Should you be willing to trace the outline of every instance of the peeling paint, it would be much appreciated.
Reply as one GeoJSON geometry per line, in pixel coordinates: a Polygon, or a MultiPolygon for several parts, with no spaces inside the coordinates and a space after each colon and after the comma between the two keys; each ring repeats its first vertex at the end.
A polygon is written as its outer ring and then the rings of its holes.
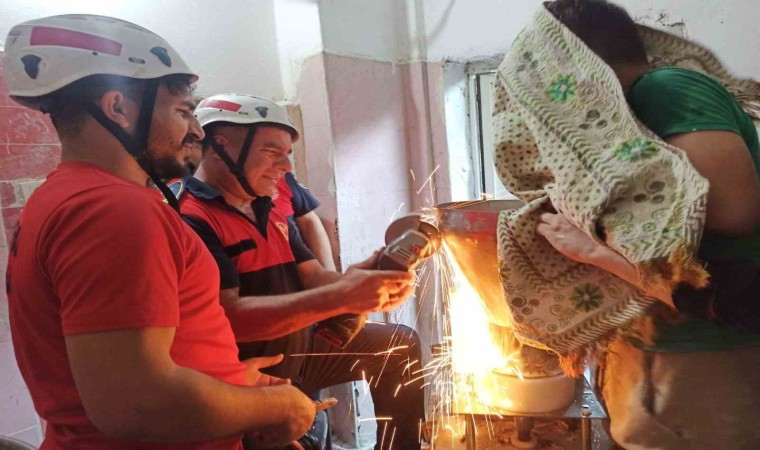
{"type": "Polygon", "coordinates": [[[649,11],[645,13],[634,16],[633,19],[638,23],[662,29],[678,36],[687,38],[688,34],[685,22],[683,18],[675,19],[669,13],[663,10],[659,10],[657,11],[649,11]]]}

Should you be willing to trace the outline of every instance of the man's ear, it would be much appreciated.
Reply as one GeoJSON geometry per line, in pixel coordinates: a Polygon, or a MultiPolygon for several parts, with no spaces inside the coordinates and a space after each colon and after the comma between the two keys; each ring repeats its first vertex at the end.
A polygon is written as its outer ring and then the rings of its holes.
{"type": "MultiPolygon", "coordinates": [[[[214,132],[212,136],[208,137],[211,139],[217,144],[224,148],[229,148],[230,142],[228,138],[222,134],[214,132]]],[[[211,157],[217,159],[221,159],[217,153],[217,152],[209,147],[211,157]]]]}
{"type": "Polygon", "coordinates": [[[122,92],[115,90],[105,92],[97,102],[97,104],[106,116],[126,130],[130,129],[134,126],[137,119],[137,106],[135,102],[127,98],[122,92]]]}

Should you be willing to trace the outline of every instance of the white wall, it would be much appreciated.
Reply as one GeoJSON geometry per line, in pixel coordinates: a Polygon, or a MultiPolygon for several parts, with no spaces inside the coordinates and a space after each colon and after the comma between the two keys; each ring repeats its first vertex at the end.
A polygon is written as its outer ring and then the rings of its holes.
{"type": "Polygon", "coordinates": [[[276,40],[278,52],[280,59],[280,70],[285,99],[292,99],[296,97],[296,91],[304,59],[319,53],[323,50],[319,8],[316,0],[275,0],[273,4],[276,29],[276,40]]]}
{"type": "Polygon", "coordinates": [[[443,60],[450,59],[463,61],[481,59],[499,53],[503,53],[536,9],[540,1],[534,0],[423,0],[428,53],[429,60],[443,60]]]}
{"type": "Polygon", "coordinates": [[[325,52],[341,55],[365,57],[381,61],[395,62],[404,58],[409,52],[408,29],[408,0],[319,0],[319,6],[325,52]]]}
{"type": "MultiPolygon", "coordinates": [[[[518,33],[528,22],[541,3],[541,0],[423,0],[428,53],[429,60],[475,60],[505,52],[518,33]]],[[[760,35],[757,31],[757,0],[618,0],[617,3],[626,8],[633,17],[650,24],[660,21],[664,24],[683,21],[689,37],[698,41],[715,51],[730,68],[740,75],[757,77],[760,73],[760,35]]]]}
{"type": "Polygon", "coordinates": [[[747,77],[760,78],[760,34],[757,29],[758,8],[760,4],[755,0],[726,0],[722,1],[702,0],[624,0],[623,4],[635,18],[649,24],[659,21],[664,23],[683,22],[688,37],[704,45],[716,53],[726,66],[736,74],[747,77]]]}
{"type": "Polygon", "coordinates": [[[274,16],[274,0],[29,0],[0,0],[0,33],[2,41],[12,26],[21,22],[50,15],[76,13],[109,15],[138,24],[160,35],[171,43],[188,63],[202,77],[198,86],[198,94],[205,95],[233,91],[264,95],[278,100],[284,98],[274,16]]]}

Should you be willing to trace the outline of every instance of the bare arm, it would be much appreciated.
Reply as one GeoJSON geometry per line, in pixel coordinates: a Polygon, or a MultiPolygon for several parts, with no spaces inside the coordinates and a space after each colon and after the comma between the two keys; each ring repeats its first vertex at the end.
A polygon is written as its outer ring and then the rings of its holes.
{"type": "MultiPolygon", "coordinates": [[[[707,209],[706,229],[725,236],[741,237],[753,233],[760,223],[760,182],[748,149],[742,138],[736,133],[724,131],[701,131],[668,136],[667,142],[684,150],[693,166],[710,184],[707,209]]],[[[537,229],[556,249],[570,258],[583,263],[595,265],[644,290],[640,283],[636,268],[621,256],[607,247],[598,245],[561,215],[545,213],[537,229]]],[[[673,306],[672,293],[662,285],[645,293],[673,306]]]]}
{"type": "Polygon", "coordinates": [[[332,271],[336,270],[329,238],[320,218],[313,210],[303,216],[295,217],[295,221],[307,247],[312,251],[321,265],[326,269],[332,271]]]}
{"type": "Polygon", "coordinates": [[[299,277],[304,288],[310,289],[331,284],[336,282],[343,278],[343,274],[326,268],[317,260],[312,259],[301,263],[297,266],[299,277]]]}
{"type": "Polygon", "coordinates": [[[587,235],[560,214],[544,213],[537,228],[537,232],[546,238],[555,249],[569,258],[582,263],[596,266],[637,287],[650,297],[656,298],[673,307],[671,292],[667,287],[655,286],[648,289],[641,284],[636,268],[620,255],[608,247],[598,244],[587,235]]]}
{"type": "Polygon", "coordinates": [[[221,302],[230,321],[237,340],[242,342],[274,339],[299,330],[305,327],[334,316],[345,313],[360,314],[381,311],[390,311],[407,299],[413,291],[413,274],[400,271],[368,270],[375,265],[376,258],[372,257],[364,262],[351,266],[345,275],[327,271],[315,261],[311,261],[315,270],[322,271],[322,276],[335,277],[339,280],[326,285],[295,293],[273,296],[256,296],[240,297],[238,288],[221,290],[221,302]]]}
{"type": "Polygon", "coordinates": [[[725,131],[700,131],[673,135],[666,138],[667,142],[685,151],[689,160],[699,173],[710,182],[707,207],[706,229],[725,236],[740,237],[752,234],[760,223],[760,181],[749,151],[743,139],[736,133],[725,131]]]}
{"type": "Polygon", "coordinates": [[[87,415],[96,427],[109,437],[124,439],[169,443],[210,440],[253,431],[263,442],[284,444],[300,437],[310,426],[315,414],[314,403],[293,386],[249,387],[232,385],[191,369],[176,365],[169,354],[176,329],[155,327],[65,336],[66,348],[75,382],[87,415]]]}
{"type": "Polygon", "coordinates": [[[240,297],[239,288],[223,289],[220,293],[220,300],[230,321],[236,340],[242,342],[269,340],[284,336],[304,328],[312,324],[336,315],[346,312],[335,289],[329,286],[294,293],[272,296],[254,296],[240,297]]]}

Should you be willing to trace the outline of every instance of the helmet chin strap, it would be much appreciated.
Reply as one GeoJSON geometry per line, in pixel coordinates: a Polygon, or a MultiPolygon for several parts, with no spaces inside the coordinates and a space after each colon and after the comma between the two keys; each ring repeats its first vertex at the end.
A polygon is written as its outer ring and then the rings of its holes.
{"type": "Polygon", "coordinates": [[[255,132],[255,127],[250,125],[243,144],[241,148],[237,162],[233,161],[222,145],[215,141],[211,135],[207,137],[208,143],[227,166],[230,171],[235,177],[243,190],[250,196],[256,198],[256,194],[248,182],[243,169],[248,156],[250,145],[253,139],[255,132]]]}
{"type": "Polygon", "coordinates": [[[245,175],[244,169],[256,128],[255,126],[249,126],[244,142],[241,148],[237,162],[233,161],[224,148],[210,136],[207,137],[210,146],[228,167],[230,171],[235,177],[243,190],[254,199],[251,205],[256,221],[256,226],[265,238],[267,237],[267,227],[269,218],[269,214],[272,208],[272,201],[270,196],[258,196],[251,187],[245,175]]]}
{"type": "Polygon", "coordinates": [[[141,168],[147,173],[151,180],[160,191],[171,207],[179,213],[179,203],[177,199],[155,171],[152,162],[147,155],[148,143],[156,97],[161,82],[160,79],[147,80],[134,136],[130,135],[125,129],[105,115],[102,110],[92,103],[85,104],[86,111],[118,140],[129,154],[133,156],[141,168]]]}

